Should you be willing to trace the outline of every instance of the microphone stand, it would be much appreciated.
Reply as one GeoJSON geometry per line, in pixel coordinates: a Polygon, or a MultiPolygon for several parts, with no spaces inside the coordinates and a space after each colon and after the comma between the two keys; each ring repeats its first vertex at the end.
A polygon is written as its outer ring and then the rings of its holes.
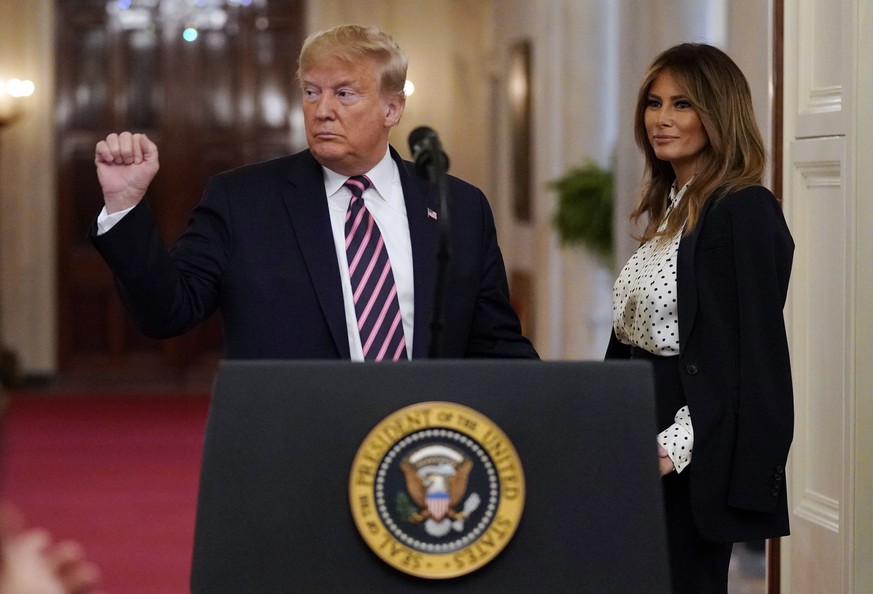
{"type": "Polygon", "coordinates": [[[429,358],[439,358],[442,352],[443,309],[448,265],[451,258],[450,233],[450,212],[448,202],[446,178],[447,164],[443,158],[434,158],[427,165],[427,171],[428,177],[437,190],[439,203],[438,232],[437,269],[431,325],[431,339],[429,349],[429,358]]]}

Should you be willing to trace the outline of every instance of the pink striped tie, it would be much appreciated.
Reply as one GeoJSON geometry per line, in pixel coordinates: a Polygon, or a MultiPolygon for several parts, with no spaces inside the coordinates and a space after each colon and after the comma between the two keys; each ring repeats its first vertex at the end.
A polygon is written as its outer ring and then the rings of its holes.
{"type": "Polygon", "coordinates": [[[365,360],[398,360],[407,358],[405,340],[394,278],[383,238],[376,223],[364,204],[363,193],[372,184],[366,176],[353,176],[343,184],[351,190],[352,196],[345,220],[346,250],[359,332],[365,360]]]}

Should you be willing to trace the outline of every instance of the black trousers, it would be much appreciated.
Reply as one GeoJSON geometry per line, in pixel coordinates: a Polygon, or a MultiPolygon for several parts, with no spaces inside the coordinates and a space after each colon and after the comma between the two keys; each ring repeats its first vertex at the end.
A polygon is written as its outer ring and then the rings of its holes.
{"type": "MultiPolygon", "coordinates": [[[[692,455],[692,461],[681,474],[673,472],[662,478],[671,575],[674,594],[727,594],[728,572],[733,543],[715,543],[705,540],[698,531],[691,512],[690,483],[690,474],[694,472],[694,461],[692,455]]],[[[673,423],[676,412],[686,403],[680,380],[679,356],[665,357],[653,355],[641,349],[633,348],[633,357],[648,360],[652,365],[656,396],[656,407],[659,430],[665,429],[673,423]]]]}

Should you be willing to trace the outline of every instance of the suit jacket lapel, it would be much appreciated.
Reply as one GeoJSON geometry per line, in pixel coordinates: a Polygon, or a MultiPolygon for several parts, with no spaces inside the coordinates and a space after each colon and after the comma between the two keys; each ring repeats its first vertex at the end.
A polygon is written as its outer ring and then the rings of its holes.
{"type": "Polygon", "coordinates": [[[434,212],[438,211],[436,191],[427,180],[416,174],[413,164],[403,161],[395,150],[391,148],[391,155],[398,167],[405,201],[412,250],[414,283],[414,331],[412,358],[427,358],[429,349],[436,274],[436,255],[438,232],[438,221],[428,215],[428,208],[434,212]]]}
{"type": "Polygon", "coordinates": [[[321,167],[307,150],[295,163],[287,179],[288,183],[283,190],[283,199],[302,255],[306,263],[312,283],[321,305],[326,322],[342,358],[349,359],[350,355],[343,300],[341,279],[337,261],[321,167]]]}

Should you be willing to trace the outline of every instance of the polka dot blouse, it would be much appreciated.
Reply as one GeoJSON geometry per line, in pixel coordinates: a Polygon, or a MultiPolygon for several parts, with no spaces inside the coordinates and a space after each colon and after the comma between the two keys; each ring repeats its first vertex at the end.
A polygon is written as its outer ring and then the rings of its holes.
{"type": "MultiPolygon", "coordinates": [[[[660,238],[653,238],[638,248],[621,271],[613,287],[613,324],[618,341],[638,347],[656,355],[671,356],[679,354],[678,314],[676,283],[676,265],[679,245],[682,234],[681,230],[667,242],[660,238]]],[[[681,199],[687,188],[687,183],[678,193],[671,189],[671,208],[681,199]]]]}
{"type": "MultiPolygon", "coordinates": [[[[638,347],[658,356],[674,356],[680,353],[678,322],[676,267],[679,245],[682,233],[682,229],[668,242],[655,238],[640,246],[621,271],[613,287],[613,324],[616,336],[620,342],[638,347]]],[[[667,452],[677,472],[681,472],[690,462],[693,446],[693,429],[689,407],[684,405],[677,413],[673,424],[658,435],[657,440],[667,452]]],[[[688,184],[678,191],[671,187],[669,212],[680,200],[688,188],[688,184]]]]}

